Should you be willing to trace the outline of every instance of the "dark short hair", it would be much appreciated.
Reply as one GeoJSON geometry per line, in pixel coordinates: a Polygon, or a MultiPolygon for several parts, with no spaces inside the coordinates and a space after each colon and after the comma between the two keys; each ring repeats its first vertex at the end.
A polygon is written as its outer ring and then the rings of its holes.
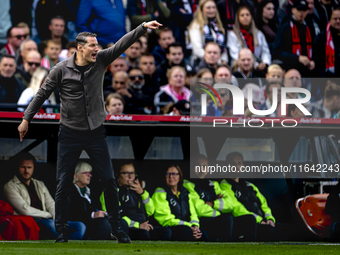
{"type": "Polygon", "coordinates": [[[242,159],[243,160],[244,160],[243,155],[239,152],[233,152],[229,153],[226,157],[226,164],[233,164],[233,158],[236,157],[241,157],[242,159]]]}
{"type": "Polygon", "coordinates": [[[71,48],[77,48],[77,45],[75,41],[69,41],[71,42],[67,43],[66,48],[68,50],[71,48]]]}
{"type": "Polygon", "coordinates": [[[94,33],[88,32],[81,32],[81,34],[80,32],[76,38],[76,47],[79,44],[83,46],[84,47],[87,42],[87,38],[85,37],[96,37],[98,36],[94,33]]]}
{"type": "Polygon", "coordinates": [[[277,85],[277,84],[281,86],[282,88],[282,84],[280,82],[276,81],[273,81],[269,82],[269,83],[266,87],[266,92],[268,96],[269,92],[269,89],[271,85],[277,85]]]}
{"type": "Polygon", "coordinates": [[[160,29],[158,33],[158,40],[160,38],[162,33],[167,32],[172,32],[173,34],[173,32],[169,27],[165,27],[161,29],[160,29]]]}
{"type": "Polygon", "coordinates": [[[137,70],[141,72],[142,73],[143,73],[141,69],[138,67],[134,67],[132,68],[127,72],[129,73],[133,70],[137,70]]]}
{"type": "Polygon", "coordinates": [[[25,160],[32,160],[34,164],[36,161],[36,159],[31,153],[27,152],[22,152],[14,156],[15,162],[16,162],[18,167],[19,167],[22,161],[25,160]]]}
{"type": "Polygon", "coordinates": [[[7,54],[1,57],[0,58],[0,62],[2,62],[2,59],[7,58],[13,59],[16,64],[15,56],[9,55],[7,54]]]}
{"type": "Polygon", "coordinates": [[[65,24],[66,22],[63,16],[59,15],[57,15],[53,17],[50,19],[50,24],[52,24],[52,20],[55,19],[60,19],[64,21],[65,24]]]}
{"type": "Polygon", "coordinates": [[[326,84],[325,93],[324,97],[326,98],[324,99],[330,99],[334,97],[335,96],[340,96],[340,85],[337,84],[333,82],[328,83],[330,84],[326,84]]]}
{"type": "Polygon", "coordinates": [[[230,66],[226,64],[218,64],[218,65],[215,72],[216,73],[218,69],[223,68],[227,68],[229,70],[230,74],[232,73],[231,70],[230,66]]]}
{"type": "Polygon", "coordinates": [[[183,48],[181,44],[179,42],[175,42],[173,43],[172,43],[168,46],[166,50],[166,54],[169,54],[170,52],[170,48],[173,47],[181,47],[183,53],[183,48]]]}
{"type": "Polygon", "coordinates": [[[19,28],[17,26],[13,26],[11,27],[7,30],[6,37],[7,38],[11,38],[12,37],[11,33],[14,28],[19,28]]]}

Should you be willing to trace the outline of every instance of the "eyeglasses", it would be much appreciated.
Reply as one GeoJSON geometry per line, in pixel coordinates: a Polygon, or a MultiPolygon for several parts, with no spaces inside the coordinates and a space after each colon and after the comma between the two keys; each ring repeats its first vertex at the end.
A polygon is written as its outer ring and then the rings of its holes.
{"type": "Polygon", "coordinates": [[[35,65],[37,67],[41,66],[40,65],[40,63],[34,62],[28,62],[28,65],[31,66],[35,65]]]}
{"type": "Polygon", "coordinates": [[[23,38],[26,39],[28,36],[28,34],[23,34],[25,35],[17,35],[12,37],[15,37],[19,40],[23,38]]]}
{"type": "Polygon", "coordinates": [[[171,175],[176,177],[177,175],[178,177],[179,173],[166,173],[166,177],[170,177],[171,175]]]}
{"type": "Polygon", "coordinates": [[[133,76],[130,76],[131,81],[132,80],[135,80],[137,78],[140,80],[144,79],[144,76],[142,75],[137,75],[133,76]]]}
{"type": "Polygon", "coordinates": [[[126,177],[131,175],[135,175],[135,172],[120,172],[120,174],[124,175],[126,177]]]}

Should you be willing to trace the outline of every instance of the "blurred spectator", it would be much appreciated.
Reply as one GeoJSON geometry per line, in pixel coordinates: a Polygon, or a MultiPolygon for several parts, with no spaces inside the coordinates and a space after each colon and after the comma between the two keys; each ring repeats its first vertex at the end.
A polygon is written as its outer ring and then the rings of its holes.
{"type": "Polygon", "coordinates": [[[306,1],[302,0],[295,0],[294,5],[292,9],[292,14],[293,14],[287,22],[281,24],[277,33],[274,44],[273,49],[273,54],[275,58],[279,59],[284,62],[285,67],[283,68],[286,70],[294,68],[298,70],[305,77],[310,77],[311,72],[309,72],[315,68],[315,63],[313,60],[313,55],[312,40],[310,31],[308,27],[304,21],[308,13],[308,6],[306,1]]]}
{"type": "Polygon", "coordinates": [[[36,51],[32,50],[34,51],[29,51],[25,56],[24,63],[17,68],[17,72],[14,76],[21,81],[25,88],[29,86],[32,76],[36,69],[40,66],[41,62],[41,58],[40,54],[36,51]]]}
{"type": "Polygon", "coordinates": [[[0,48],[1,48],[7,43],[6,39],[6,35],[7,31],[12,25],[10,12],[11,6],[11,0],[4,0],[6,1],[2,1],[2,3],[0,11],[0,48]]]}
{"type": "Polygon", "coordinates": [[[313,43],[314,41],[316,36],[321,32],[320,27],[320,21],[317,12],[314,7],[314,0],[306,0],[306,1],[308,5],[308,14],[306,18],[305,17],[305,21],[310,30],[310,31],[313,43]]]}
{"type": "Polygon", "coordinates": [[[24,30],[24,32],[27,36],[28,34],[27,39],[28,39],[30,38],[31,32],[30,28],[27,23],[23,22],[21,22],[17,24],[17,27],[25,29],[24,30]]]}
{"type": "Polygon", "coordinates": [[[162,62],[164,60],[166,60],[166,51],[169,45],[175,42],[175,37],[174,39],[173,33],[169,28],[165,27],[159,31],[159,35],[158,44],[160,44],[156,46],[152,52],[152,54],[154,57],[156,66],[162,62]]]}
{"type": "MultiPolygon", "coordinates": [[[[78,8],[77,15],[77,19],[76,23],[78,32],[82,32],[86,31],[98,34],[97,35],[98,43],[102,45],[106,45],[112,42],[116,43],[126,32],[125,25],[125,16],[126,12],[122,0],[106,1],[108,0],[81,0],[78,8]]],[[[146,20],[148,21],[152,19],[146,20]]]]}
{"type": "Polygon", "coordinates": [[[133,109],[132,108],[132,113],[137,114],[151,114],[153,109],[153,89],[148,86],[146,86],[144,76],[140,68],[134,68],[129,71],[129,75],[130,85],[128,89],[129,93],[132,95],[131,100],[132,105],[133,109]]]}
{"type": "Polygon", "coordinates": [[[0,58],[5,55],[9,55],[16,56],[16,54],[17,54],[21,44],[29,35],[25,34],[23,28],[13,27],[12,27],[7,30],[7,43],[0,51],[0,58]]]}
{"type": "Polygon", "coordinates": [[[129,85],[129,77],[127,73],[123,71],[119,71],[115,73],[113,79],[113,87],[114,91],[120,94],[123,98],[125,102],[125,108],[124,112],[128,114],[134,113],[134,107],[133,103],[132,98],[133,97],[131,93],[128,89],[129,85]]]}
{"type": "Polygon", "coordinates": [[[199,63],[195,68],[196,72],[203,68],[207,68],[210,69],[213,74],[214,74],[219,62],[219,60],[221,56],[221,51],[219,45],[213,42],[209,42],[205,45],[204,52],[204,56],[199,63]]]}
{"type": "Polygon", "coordinates": [[[42,40],[51,39],[55,40],[60,42],[62,49],[66,49],[66,46],[68,42],[68,38],[64,35],[65,29],[65,19],[61,16],[55,16],[54,18],[53,16],[48,27],[50,34],[47,38],[41,38],[42,40]]]}
{"type": "Polygon", "coordinates": [[[105,105],[107,113],[111,115],[122,115],[124,111],[125,102],[122,96],[118,93],[110,93],[106,98],[106,105],[105,105]]]}
{"type": "Polygon", "coordinates": [[[252,112],[249,107],[249,104],[253,106],[254,109],[259,110],[260,110],[260,106],[265,102],[265,99],[263,95],[263,90],[261,90],[257,84],[252,83],[248,83],[243,87],[242,91],[244,95],[244,109],[245,109],[244,113],[244,117],[246,117],[257,116],[252,113],[252,112]],[[252,94],[252,99],[250,102],[249,94],[249,90],[250,90],[252,91],[251,96],[252,94]]]}
{"type": "Polygon", "coordinates": [[[73,183],[69,199],[70,203],[69,216],[70,221],[78,221],[84,223],[86,227],[86,231],[85,235],[83,239],[100,240],[111,240],[111,226],[108,220],[107,216],[107,212],[100,210],[96,210],[92,208],[90,194],[90,190],[88,187],[91,181],[92,173],[92,166],[85,162],[78,162],[75,168],[73,183]]]}
{"type": "MultiPolygon", "coordinates": [[[[50,39],[51,33],[49,28],[51,20],[51,18],[57,16],[65,14],[68,9],[66,2],[70,2],[70,0],[66,1],[54,0],[34,0],[33,5],[28,9],[32,10],[32,19],[33,17],[32,26],[32,36],[34,40],[38,43],[42,40],[50,39]]],[[[26,22],[29,24],[31,23],[26,22]]]]}
{"type": "Polygon", "coordinates": [[[288,107],[288,112],[287,117],[300,118],[304,118],[305,116],[299,108],[294,104],[289,104],[288,107]]]}
{"type": "Polygon", "coordinates": [[[268,67],[266,75],[266,79],[267,83],[274,81],[281,83],[282,83],[284,72],[283,74],[283,70],[279,65],[275,64],[272,64],[268,67]]]}
{"type": "Polygon", "coordinates": [[[270,117],[286,117],[283,115],[281,115],[281,83],[277,81],[272,81],[267,85],[266,86],[266,90],[267,98],[265,102],[260,106],[260,110],[268,110],[272,108],[274,96],[273,91],[274,88],[276,88],[277,92],[277,105],[276,109],[272,114],[268,115],[265,116],[270,117]]]}
{"type": "Polygon", "coordinates": [[[41,65],[47,69],[50,70],[59,62],[59,55],[61,52],[61,45],[59,41],[54,39],[52,39],[47,41],[47,46],[45,50],[45,55],[42,59],[41,61],[41,65]]]}
{"type": "Polygon", "coordinates": [[[330,21],[327,25],[326,31],[321,32],[316,38],[315,43],[315,48],[319,50],[315,57],[317,69],[322,77],[339,77],[340,69],[340,7],[334,9],[331,16],[330,21]]]}
{"type": "Polygon", "coordinates": [[[135,168],[131,162],[122,166],[120,170],[118,179],[119,193],[119,197],[121,208],[121,215],[127,226],[128,227],[126,232],[132,240],[158,240],[169,241],[171,237],[171,231],[169,228],[165,228],[158,226],[154,226],[148,222],[149,217],[153,215],[155,209],[153,201],[150,197],[148,191],[143,188],[135,172],[135,168]]]}
{"type": "Polygon", "coordinates": [[[156,20],[166,26],[167,21],[170,16],[170,11],[165,2],[161,0],[128,0],[127,7],[126,11],[130,19],[131,23],[131,29],[135,28],[143,22],[147,22],[151,20],[156,20]]]}
{"type": "Polygon", "coordinates": [[[141,54],[149,53],[148,52],[148,34],[144,34],[146,35],[142,35],[139,39],[141,41],[142,45],[141,54]]]}
{"type": "Polygon", "coordinates": [[[254,64],[254,70],[264,75],[266,69],[271,63],[271,56],[266,39],[262,32],[257,29],[254,21],[251,15],[249,8],[244,6],[245,7],[240,7],[237,13],[233,30],[228,32],[228,40],[227,45],[229,49],[231,58],[231,63],[238,59],[239,51],[243,48],[248,48],[252,53],[255,61],[254,64]]]}
{"type": "Polygon", "coordinates": [[[159,87],[157,83],[157,78],[155,74],[156,67],[155,64],[155,60],[152,54],[148,53],[144,53],[140,58],[139,65],[139,67],[142,71],[144,76],[146,86],[152,88],[153,93],[153,97],[159,90],[159,87]]]}
{"type": "Polygon", "coordinates": [[[72,56],[75,51],[76,53],[77,48],[76,47],[76,42],[74,41],[69,42],[66,46],[66,49],[63,49],[61,53],[60,52],[59,57],[60,61],[62,61],[66,59],[67,59],[72,56]]]}
{"type": "Polygon", "coordinates": [[[226,49],[226,35],[215,4],[214,0],[201,0],[197,9],[194,15],[194,18],[190,25],[188,30],[189,34],[190,41],[192,45],[192,60],[195,66],[199,63],[204,56],[205,52],[205,45],[209,42],[214,42],[220,47],[221,61],[228,63],[228,57],[226,49]]]}
{"type": "Polygon", "coordinates": [[[237,79],[238,80],[232,81],[236,84],[233,84],[237,86],[242,89],[243,89],[244,85],[248,83],[254,83],[262,87],[262,82],[260,78],[253,74],[254,64],[254,58],[252,53],[250,49],[246,48],[242,48],[239,52],[237,61],[238,67],[237,71],[232,73],[237,79]]]}
{"type": "Polygon", "coordinates": [[[230,69],[230,67],[224,64],[220,64],[222,65],[218,65],[218,66],[215,73],[214,78],[215,82],[218,83],[222,83],[231,84],[231,80],[232,76],[230,69]]]}
{"type": "Polygon", "coordinates": [[[38,47],[35,41],[31,39],[26,39],[28,40],[23,41],[20,46],[19,51],[21,53],[16,55],[16,60],[18,68],[24,63],[27,53],[33,50],[36,51],[38,51],[38,47]]]}
{"type": "MultiPolygon", "coordinates": [[[[4,55],[6,56],[3,56],[0,62],[0,103],[17,103],[18,100],[20,96],[24,89],[23,85],[19,80],[14,77],[14,74],[16,70],[16,64],[15,59],[13,56],[9,55],[4,55]]],[[[10,109],[6,109],[7,111],[10,109]]]]}
{"type": "MultiPolygon", "coordinates": [[[[284,87],[288,87],[301,88],[302,86],[302,82],[301,75],[298,70],[294,69],[291,69],[287,71],[285,75],[283,85],[284,87]]],[[[304,94],[296,93],[287,93],[287,98],[291,99],[304,98],[305,96],[304,94]]]]}
{"type": "Polygon", "coordinates": [[[157,84],[160,86],[168,84],[168,80],[166,74],[169,69],[174,66],[182,66],[187,71],[188,69],[191,70],[190,66],[185,65],[184,60],[184,56],[183,49],[180,43],[176,42],[171,44],[170,44],[166,50],[166,59],[161,62],[157,67],[155,73],[156,78],[157,80],[157,84]]]}
{"type": "Polygon", "coordinates": [[[113,78],[116,72],[121,71],[127,72],[129,67],[127,65],[125,57],[121,56],[119,57],[109,65],[109,71],[111,72],[107,72],[104,77],[103,89],[104,97],[105,99],[110,93],[114,93],[115,91],[112,86],[113,82],[113,78]]]}
{"type": "MultiPolygon", "coordinates": [[[[36,158],[31,154],[26,152],[18,155],[16,159],[16,174],[10,181],[5,184],[4,189],[4,195],[6,199],[13,207],[17,214],[30,216],[34,217],[36,222],[40,228],[39,235],[40,239],[51,239],[56,238],[57,234],[54,223],[55,213],[55,203],[47,188],[43,182],[32,178],[34,171],[36,158]]],[[[69,222],[70,228],[72,231],[69,237],[70,239],[81,240],[85,233],[86,228],[83,223],[77,221],[73,222],[69,222]]]]}
{"type": "Polygon", "coordinates": [[[130,46],[125,52],[126,57],[126,61],[129,67],[129,69],[132,68],[138,67],[139,63],[139,59],[141,55],[142,45],[141,41],[138,39],[135,43],[130,46]]]}
{"type": "Polygon", "coordinates": [[[313,118],[333,118],[336,113],[340,110],[340,85],[336,84],[332,82],[330,82],[326,85],[324,98],[316,102],[310,103],[310,104],[306,106],[307,110],[311,113],[313,118]]]}
{"type": "Polygon", "coordinates": [[[215,101],[212,101],[208,102],[207,107],[207,116],[232,116],[232,107],[228,102],[230,99],[230,94],[228,89],[217,89],[214,85],[214,87],[218,93],[221,99],[221,103],[219,100],[217,97],[217,95],[213,94],[215,101]]]}
{"type": "Polygon", "coordinates": [[[165,106],[163,112],[165,115],[176,116],[190,115],[190,103],[186,100],[181,100],[175,103],[173,102],[169,103],[166,107],[165,106]]]}
{"type": "Polygon", "coordinates": [[[223,26],[226,30],[232,30],[235,20],[237,10],[241,7],[246,5],[247,6],[253,9],[253,5],[251,1],[243,0],[216,0],[217,8],[218,9],[223,26]]]}
{"type": "Polygon", "coordinates": [[[257,12],[257,20],[256,24],[259,30],[263,33],[268,44],[269,49],[272,51],[272,47],[274,42],[278,27],[278,25],[275,16],[275,7],[272,0],[262,0],[259,4],[259,6],[257,12]]]}
{"type": "Polygon", "coordinates": [[[163,105],[160,105],[160,103],[165,103],[174,102],[176,103],[177,101],[184,100],[190,101],[191,96],[192,92],[183,85],[185,85],[185,81],[186,73],[184,68],[179,66],[173,66],[168,72],[168,78],[169,84],[164,86],[160,87],[160,91],[155,95],[154,100],[154,104],[156,108],[156,112],[159,113],[160,109],[163,105]]]}
{"type": "Polygon", "coordinates": [[[193,2],[198,1],[194,0],[176,0],[172,1],[168,0],[167,3],[170,10],[170,28],[173,32],[176,42],[179,42],[182,46],[185,52],[186,46],[186,31],[188,26],[192,20],[194,11],[193,10],[193,2]]]}
{"type": "MultiPolygon", "coordinates": [[[[40,88],[48,74],[48,70],[42,67],[36,67],[34,73],[32,74],[32,78],[30,83],[28,87],[22,93],[17,103],[19,107],[21,105],[27,106],[32,100],[40,88]]],[[[44,105],[55,105],[58,103],[57,102],[54,91],[46,101],[45,99],[44,105]]],[[[40,108],[40,112],[45,112],[50,113],[57,112],[59,111],[52,109],[54,108],[46,108],[45,110],[41,109],[40,108]]],[[[23,112],[25,111],[26,107],[24,108],[18,108],[18,111],[23,112]]],[[[29,53],[31,54],[34,53],[39,54],[36,52],[29,53]]]]}
{"type": "Polygon", "coordinates": [[[325,31],[326,29],[327,24],[329,21],[331,17],[332,13],[332,11],[340,5],[338,0],[315,0],[314,5],[315,3],[315,8],[317,11],[320,21],[320,26],[319,26],[321,31],[325,31]]]}
{"type": "Polygon", "coordinates": [[[189,88],[193,94],[193,99],[194,97],[196,101],[200,102],[201,98],[201,94],[205,93],[204,91],[200,89],[199,83],[203,83],[209,85],[209,86],[213,86],[214,81],[212,72],[207,68],[201,68],[194,77],[192,77],[188,83],[190,84],[189,88]]]}

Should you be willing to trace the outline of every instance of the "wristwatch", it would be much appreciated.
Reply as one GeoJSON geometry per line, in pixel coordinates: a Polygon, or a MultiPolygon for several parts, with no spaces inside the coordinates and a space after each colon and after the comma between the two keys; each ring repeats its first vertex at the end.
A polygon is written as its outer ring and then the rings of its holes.
{"type": "Polygon", "coordinates": [[[144,25],[147,23],[145,22],[144,22],[140,25],[142,25],[143,29],[147,31],[147,29],[144,25]]]}

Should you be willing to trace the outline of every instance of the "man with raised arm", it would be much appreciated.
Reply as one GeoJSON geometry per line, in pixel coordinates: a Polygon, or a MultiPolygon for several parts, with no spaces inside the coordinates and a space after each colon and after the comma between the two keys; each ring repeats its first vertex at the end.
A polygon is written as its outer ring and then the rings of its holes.
{"type": "Polygon", "coordinates": [[[104,190],[105,200],[111,202],[106,204],[109,221],[112,227],[113,234],[121,243],[131,243],[130,239],[121,228],[119,223],[120,219],[117,186],[115,181],[112,164],[105,138],[106,134],[103,124],[107,114],[104,107],[104,101],[102,87],[104,75],[107,66],[111,63],[144,34],[148,29],[157,29],[161,24],[156,21],[151,21],[143,23],[120,39],[115,45],[107,49],[99,51],[96,34],[85,32],[79,33],[76,39],[77,51],[69,58],[59,63],[53,68],[38,92],[24,113],[23,119],[18,128],[21,142],[27,132],[29,123],[44,102],[57,87],[59,87],[61,103],[61,116],[58,143],[57,174],[57,184],[55,200],[55,223],[58,234],[56,242],[67,242],[68,235],[69,197],[72,185],[74,170],[83,149],[90,157],[99,182],[92,191],[92,199],[94,208],[101,209],[99,198],[104,190]]]}

